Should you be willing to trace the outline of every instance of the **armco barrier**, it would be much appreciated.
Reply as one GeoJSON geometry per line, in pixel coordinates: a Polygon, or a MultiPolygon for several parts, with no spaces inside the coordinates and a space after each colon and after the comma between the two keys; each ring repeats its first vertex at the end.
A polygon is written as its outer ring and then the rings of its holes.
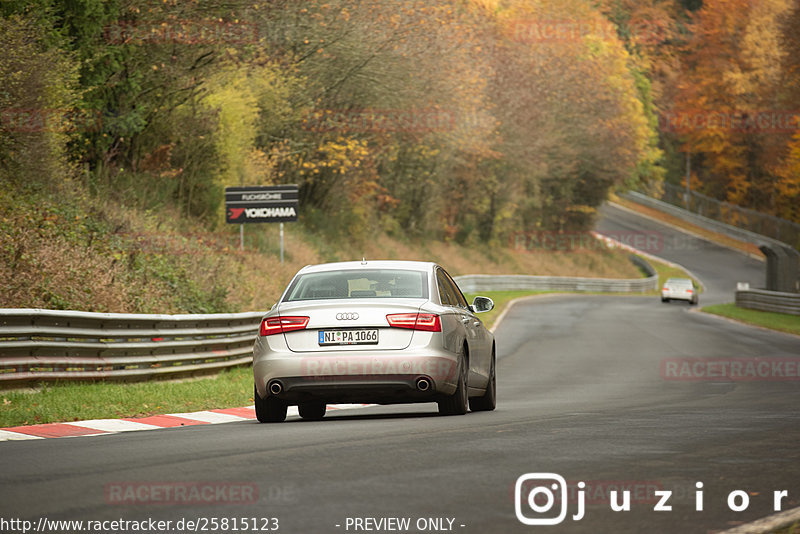
{"type": "Polygon", "coordinates": [[[795,315],[800,315],[800,294],[790,293],[776,292],[764,290],[753,289],[751,290],[741,290],[736,292],[735,297],[735,302],[738,307],[746,308],[763,311],[776,312],[795,315]]]}
{"type": "Polygon", "coordinates": [[[652,198],[637,192],[626,192],[622,196],[637,203],[645,205],[688,221],[708,230],[716,232],[746,242],[750,242],[759,245],[764,244],[778,246],[785,246],[785,244],[765,236],[711,219],[702,216],[673,205],[663,201],[652,198]]]}
{"type": "MultiPolygon", "coordinates": [[[[252,361],[252,348],[263,312],[199,315],[156,315],[118,314],[32,309],[0,309],[0,387],[47,380],[145,379],[162,376],[180,376],[248,364],[252,361]]],[[[466,292],[514,289],[541,289],[579,291],[646,291],[657,288],[658,281],[652,266],[634,256],[635,261],[649,274],[648,278],[625,280],[557,277],[473,275],[457,277],[456,282],[466,292]]]]}
{"type": "Polygon", "coordinates": [[[663,192],[661,200],[681,208],[687,208],[687,193],[689,194],[689,203],[688,210],[701,216],[772,238],[800,250],[800,224],[751,209],[746,208],[710,197],[693,190],[687,191],[683,186],[662,182],[663,192]]]}
{"type": "Polygon", "coordinates": [[[631,260],[644,269],[650,275],[646,278],[630,279],[614,279],[544,276],[514,275],[468,275],[453,277],[463,292],[473,293],[484,291],[541,290],[579,291],[594,292],[645,292],[659,289],[658,277],[654,269],[645,261],[633,255],[631,260]]]}
{"type": "Polygon", "coordinates": [[[159,315],[117,314],[31,309],[0,309],[0,385],[41,380],[118,379],[142,379],[160,376],[184,375],[246,364],[252,361],[252,348],[263,312],[198,315],[159,315]]]}
{"type": "Polygon", "coordinates": [[[757,245],[767,258],[767,270],[766,283],[767,289],[775,291],[792,292],[800,292],[800,253],[792,247],[769,237],[704,217],[673,205],[647,196],[637,192],[628,192],[622,195],[628,199],[641,204],[675,216],[704,228],[739,240],[757,245]]]}

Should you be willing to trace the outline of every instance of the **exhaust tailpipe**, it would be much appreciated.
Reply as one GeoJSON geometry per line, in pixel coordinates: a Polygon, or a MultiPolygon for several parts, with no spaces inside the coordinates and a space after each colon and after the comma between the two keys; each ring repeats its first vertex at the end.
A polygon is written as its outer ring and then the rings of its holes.
{"type": "Polygon", "coordinates": [[[427,391],[431,389],[432,385],[429,379],[422,377],[416,380],[416,387],[418,391],[423,392],[427,391]]]}
{"type": "Polygon", "coordinates": [[[283,387],[280,381],[273,381],[269,384],[269,388],[270,393],[274,395],[278,395],[283,391],[283,387]]]}

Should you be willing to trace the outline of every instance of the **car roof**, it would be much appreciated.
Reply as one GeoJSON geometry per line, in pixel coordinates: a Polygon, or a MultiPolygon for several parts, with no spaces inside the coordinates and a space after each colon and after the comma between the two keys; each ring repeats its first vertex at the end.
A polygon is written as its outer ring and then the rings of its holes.
{"type": "Polygon", "coordinates": [[[365,270],[376,269],[390,269],[409,270],[429,272],[438,265],[433,262],[389,260],[381,260],[371,261],[367,260],[365,261],[358,261],[340,262],[320,264],[306,266],[300,270],[298,274],[333,271],[348,270],[356,270],[361,269],[365,270]]]}
{"type": "Polygon", "coordinates": [[[670,283],[668,282],[681,283],[686,283],[690,284],[693,283],[691,279],[685,278],[670,278],[665,282],[670,283]]]}

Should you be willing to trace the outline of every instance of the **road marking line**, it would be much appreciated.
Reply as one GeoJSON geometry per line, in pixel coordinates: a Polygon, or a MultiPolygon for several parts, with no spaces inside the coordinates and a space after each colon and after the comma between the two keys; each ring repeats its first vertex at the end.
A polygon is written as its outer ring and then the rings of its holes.
{"type": "MultiPolygon", "coordinates": [[[[492,326],[488,330],[494,334],[502,321],[510,311],[513,306],[522,301],[544,299],[552,297],[559,297],[580,295],[580,293],[574,292],[555,292],[551,293],[543,293],[518,297],[509,301],[504,309],[501,313],[495,320],[492,326]]],[[[597,296],[595,295],[586,295],[589,296],[597,296]]]]}

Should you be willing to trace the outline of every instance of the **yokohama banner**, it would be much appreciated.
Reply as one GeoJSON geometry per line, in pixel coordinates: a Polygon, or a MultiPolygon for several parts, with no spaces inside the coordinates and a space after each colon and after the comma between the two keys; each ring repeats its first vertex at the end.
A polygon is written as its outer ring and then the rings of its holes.
{"type": "Polygon", "coordinates": [[[298,192],[298,186],[294,184],[288,185],[236,187],[229,187],[225,189],[226,209],[226,222],[231,224],[258,223],[292,222],[297,220],[299,207],[298,192]]]}

